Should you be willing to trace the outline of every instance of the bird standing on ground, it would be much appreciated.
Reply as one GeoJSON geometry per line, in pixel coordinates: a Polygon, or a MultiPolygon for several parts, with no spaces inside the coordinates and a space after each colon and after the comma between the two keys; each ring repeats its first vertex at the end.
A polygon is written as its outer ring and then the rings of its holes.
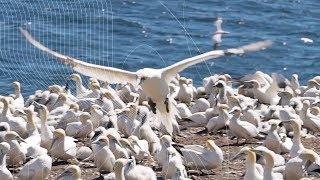
{"type": "Polygon", "coordinates": [[[237,48],[231,49],[211,51],[197,56],[185,59],[167,67],[159,69],[147,68],[141,69],[135,72],[132,72],[111,67],[101,66],[84,62],[76,59],[56,52],[46,47],[32,37],[27,31],[20,28],[20,30],[27,40],[29,42],[41,50],[46,52],[55,57],[64,63],[69,65],[76,71],[84,75],[90,76],[102,81],[106,81],[110,83],[130,83],[135,86],[140,85],[142,89],[149,98],[150,107],[154,114],[157,114],[162,123],[165,127],[168,134],[172,135],[173,130],[172,121],[178,113],[175,107],[169,98],[169,88],[168,84],[175,78],[176,74],[191,66],[205,61],[210,59],[222,57],[228,55],[233,55],[242,54],[247,52],[258,51],[271,45],[271,41],[264,41],[251,44],[237,48]]]}

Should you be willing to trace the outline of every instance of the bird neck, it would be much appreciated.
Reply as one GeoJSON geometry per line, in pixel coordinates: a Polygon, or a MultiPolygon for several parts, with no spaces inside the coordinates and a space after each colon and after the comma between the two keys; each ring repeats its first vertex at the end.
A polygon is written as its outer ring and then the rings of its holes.
{"type": "Polygon", "coordinates": [[[265,170],[272,171],[272,169],[274,166],[274,162],[273,158],[270,154],[264,153],[265,158],[266,162],[265,166],[265,170]]]}
{"type": "Polygon", "coordinates": [[[121,167],[115,166],[114,170],[115,172],[115,179],[120,180],[125,180],[124,173],[124,167],[121,167]]]}
{"type": "Polygon", "coordinates": [[[300,136],[301,132],[299,128],[294,127],[293,130],[294,133],[293,138],[292,140],[294,144],[300,144],[301,143],[301,139],[300,136]]]}
{"type": "Polygon", "coordinates": [[[0,154],[0,165],[1,169],[5,167],[6,167],[6,154],[0,154]]]}
{"type": "Polygon", "coordinates": [[[15,88],[15,93],[14,93],[16,98],[19,97],[21,92],[21,88],[18,86],[16,87],[15,88]]]}
{"type": "Polygon", "coordinates": [[[7,101],[4,101],[3,104],[4,104],[2,112],[2,115],[6,116],[8,112],[9,106],[9,105],[7,101]]]}
{"type": "Polygon", "coordinates": [[[248,152],[246,159],[246,165],[247,169],[253,168],[254,167],[255,169],[256,163],[256,157],[255,153],[250,151],[251,152],[248,152]]]}

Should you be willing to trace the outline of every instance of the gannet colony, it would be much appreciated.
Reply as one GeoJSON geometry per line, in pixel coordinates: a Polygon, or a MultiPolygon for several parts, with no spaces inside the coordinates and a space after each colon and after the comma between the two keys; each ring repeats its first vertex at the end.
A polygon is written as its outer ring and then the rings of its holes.
{"type": "MultiPolygon", "coordinates": [[[[72,94],[68,86],[52,85],[45,90],[39,90],[28,97],[23,97],[21,93],[24,89],[18,81],[13,82],[14,93],[7,96],[0,96],[0,163],[0,180],[13,179],[73,179],[115,179],[119,180],[168,179],[178,180],[195,179],[216,179],[221,176],[225,179],[270,180],[281,180],[315,179],[320,177],[320,158],[316,151],[305,141],[312,142],[320,130],[320,77],[315,77],[309,80],[306,86],[300,85],[297,74],[293,74],[290,80],[276,73],[268,74],[258,71],[240,78],[233,78],[228,74],[214,75],[203,79],[203,85],[197,88],[193,86],[192,80],[177,74],[188,67],[204,61],[230,55],[236,55],[250,52],[254,53],[266,49],[271,45],[271,41],[262,41],[233,49],[215,50],[180,61],[170,66],[160,69],[145,68],[134,72],[87,63],[51,50],[32,37],[26,30],[20,29],[26,40],[37,48],[51,55],[74,69],[78,74],[73,74],[68,78],[76,84],[76,93],[72,94]],[[81,75],[91,76],[88,88],[83,85],[81,75]],[[63,165],[64,169],[58,173],[53,168],[63,165]],[[86,172],[89,167],[95,171],[86,172]],[[115,89],[109,86],[116,83],[115,89]]],[[[214,49],[218,49],[221,42],[221,35],[229,33],[221,29],[222,18],[217,18],[215,24],[217,31],[213,37],[214,49]]]]}

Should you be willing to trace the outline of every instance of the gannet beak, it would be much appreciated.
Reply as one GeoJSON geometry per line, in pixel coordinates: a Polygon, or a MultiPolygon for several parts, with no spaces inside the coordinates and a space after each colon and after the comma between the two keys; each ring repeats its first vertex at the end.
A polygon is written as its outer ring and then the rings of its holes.
{"type": "Polygon", "coordinates": [[[98,140],[96,140],[91,143],[93,144],[98,144],[98,140]]]}
{"type": "Polygon", "coordinates": [[[234,156],[231,160],[232,161],[233,161],[239,158],[245,154],[241,152],[240,152],[234,156]]]}
{"type": "Polygon", "coordinates": [[[284,121],[281,122],[283,123],[290,123],[292,121],[288,120],[284,120],[284,121]]]}
{"type": "Polygon", "coordinates": [[[127,147],[133,152],[136,154],[138,154],[138,152],[130,145],[127,147]]]}
{"type": "Polygon", "coordinates": [[[66,171],[64,172],[55,179],[57,180],[63,178],[63,176],[66,176],[64,175],[71,173],[68,171],[66,171]]]}
{"type": "MultiPolygon", "coordinates": [[[[100,135],[102,133],[96,133],[92,136],[91,140],[94,139],[100,135]]],[[[92,141],[92,143],[93,143],[93,142],[92,141]]]]}
{"type": "Polygon", "coordinates": [[[307,170],[311,164],[312,164],[314,163],[309,160],[307,160],[305,164],[303,172],[307,172],[307,170]]]}
{"type": "Polygon", "coordinates": [[[19,138],[17,140],[21,142],[27,143],[24,139],[19,136],[20,137],[16,137],[19,138]]]}

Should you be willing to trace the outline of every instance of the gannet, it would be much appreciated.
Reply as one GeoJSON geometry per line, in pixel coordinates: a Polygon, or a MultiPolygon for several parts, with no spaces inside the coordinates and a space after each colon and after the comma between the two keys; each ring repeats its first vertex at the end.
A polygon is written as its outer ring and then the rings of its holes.
{"type": "Polygon", "coordinates": [[[6,155],[10,149],[10,145],[6,142],[1,142],[0,145],[0,176],[2,180],[13,180],[13,177],[11,173],[6,166],[6,155]]]}
{"type": "Polygon", "coordinates": [[[219,130],[225,127],[229,124],[230,116],[228,112],[229,107],[227,106],[229,105],[222,104],[220,105],[219,106],[219,115],[210,119],[209,120],[206,126],[208,132],[212,132],[215,133],[219,130]]]}
{"type": "Polygon", "coordinates": [[[179,150],[182,152],[184,161],[185,161],[186,166],[193,168],[200,169],[214,169],[221,166],[223,161],[223,151],[215,144],[213,140],[207,140],[206,144],[206,148],[200,145],[189,145],[185,146],[179,150]]]}
{"type": "Polygon", "coordinates": [[[108,173],[113,171],[114,165],[116,159],[114,155],[110,149],[109,148],[109,141],[107,137],[100,137],[95,141],[91,143],[96,144],[96,146],[94,149],[93,154],[94,158],[94,162],[100,173],[101,172],[108,172],[108,173]]]}
{"type": "Polygon", "coordinates": [[[53,133],[53,141],[50,149],[50,153],[52,156],[53,157],[63,160],[75,159],[76,154],[77,150],[76,143],[73,141],[77,141],[71,137],[67,136],[66,135],[64,130],[62,129],[56,129],[53,133]]]}
{"type": "Polygon", "coordinates": [[[194,113],[192,114],[199,112],[205,112],[209,107],[210,109],[210,105],[209,101],[204,98],[200,98],[195,100],[195,104],[193,104],[190,108],[191,113],[194,113]]]}
{"type": "Polygon", "coordinates": [[[27,125],[28,137],[24,140],[30,145],[40,145],[41,141],[41,138],[37,128],[34,120],[33,111],[30,109],[28,108],[24,110],[27,115],[27,125]]]}
{"type": "Polygon", "coordinates": [[[93,130],[93,125],[90,119],[91,117],[91,116],[88,112],[84,112],[80,115],[79,120],[81,122],[74,122],[67,124],[66,130],[66,134],[75,138],[79,138],[84,139],[90,135],[90,134],[93,130]]]}
{"type": "Polygon", "coordinates": [[[137,161],[142,161],[144,158],[149,157],[150,157],[149,147],[148,142],[144,139],[138,140],[140,139],[136,136],[132,135],[128,137],[128,141],[129,141],[136,152],[136,154],[134,156],[137,161]]]}
{"type": "Polygon", "coordinates": [[[74,165],[71,165],[67,167],[66,170],[64,170],[62,174],[61,174],[56,178],[57,180],[61,179],[66,180],[82,180],[80,179],[81,177],[81,170],[78,166],[74,165]]]}
{"type": "Polygon", "coordinates": [[[177,95],[177,99],[182,103],[190,104],[191,100],[192,101],[194,97],[193,89],[188,86],[187,83],[187,79],[183,77],[182,76],[179,80],[179,87],[180,87],[178,92],[177,95]]]}
{"type": "Polygon", "coordinates": [[[12,104],[14,107],[14,109],[22,109],[24,106],[24,101],[23,97],[21,93],[21,86],[19,82],[18,81],[14,81],[12,84],[13,88],[14,86],[15,91],[13,95],[12,96],[13,100],[14,99],[12,103],[12,104]]]}
{"type": "Polygon", "coordinates": [[[288,137],[287,136],[285,133],[279,133],[279,134],[281,141],[280,145],[281,151],[281,152],[285,153],[289,153],[291,149],[293,144],[291,139],[288,137]]]}
{"type": "Polygon", "coordinates": [[[17,133],[13,131],[9,131],[5,136],[5,141],[10,145],[10,149],[7,154],[7,161],[8,165],[12,165],[13,166],[23,164],[26,160],[26,153],[27,153],[26,149],[23,149],[19,143],[20,142],[25,142],[17,133]]]}
{"type": "Polygon", "coordinates": [[[163,135],[160,139],[160,145],[157,149],[156,153],[155,158],[157,161],[159,166],[161,166],[167,161],[168,157],[167,148],[172,147],[172,138],[168,135],[163,135]]]}
{"type": "Polygon", "coordinates": [[[158,137],[152,129],[149,124],[149,119],[148,115],[146,115],[142,118],[141,122],[141,126],[139,125],[140,126],[139,131],[138,138],[140,139],[144,139],[148,141],[149,147],[149,152],[152,154],[154,154],[159,146],[160,146],[160,141],[158,137]]]}
{"type": "Polygon", "coordinates": [[[79,110],[79,105],[75,103],[71,104],[69,108],[62,116],[59,122],[58,123],[56,128],[66,129],[68,123],[77,122],[79,121],[79,116],[80,116],[82,112],[80,111],[79,110]]]}
{"type": "Polygon", "coordinates": [[[176,173],[178,164],[179,165],[183,165],[183,161],[181,156],[179,155],[178,154],[177,150],[173,147],[168,147],[167,150],[167,158],[162,167],[162,169],[161,174],[163,179],[171,179],[176,173]]]}
{"type": "Polygon", "coordinates": [[[245,154],[246,156],[246,170],[244,178],[244,180],[262,180],[263,178],[263,174],[262,174],[257,170],[256,163],[256,154],[250,149],[252,148],[247,147],[243,147],[240,151],[233,159],[233,160],[238,158],[242,155],[245,154]]]}
{"type": "Polygon", "coordinates": [[[121,137],[119,133],[115,128],[111,128],[105,129],[104,127],[100,126],[94,130],[94,134],[91,139],[92,141],[96,141],[94,140],[98,139],[98,137],[102,136],[106,136],[107,138],[108,134],[112,134],[118,141],[121,137]]]}
{"type": "Polygon", "coordinates": [[[114,166],[115,175],[115,179],[120,180],[157,180],[155,172],[149,167],[144,166],[140,165],[136,165],[134,159],[127,159],[119,158],[121,159],[117,159],[114,166]]]}
{"type": "Polygon", "coordinates": [[[300,138],[301,132],[301,125],[299,121],[300,120],[294,119],[290,119],[292,120],[283,121],[283,123],[289,123],[293,129],[293,135],[292,142],[293,144],[291,149],[290,150],[289,154],[291,158],[293,158],[297,156],[305,149],[302,143],[301,142],[301,136],[300,138]]]}
{"type": "Polygon", "coordinates": [[[46,155],[41,155],[43,156],[39,156],[36,158],[31,160],[24,165],[18,175],[18,180],[35,179],[46,179],[49,175],[51,171],[52,165],[52,159],[50,156],[46,155]]]}
{"type": "Polygon", "coordinates": [[[229,112],[233,114],[233,116],[230,120],[229,126],[231,133],[237,137],[237,143],[238,143],[240,138],[245,139],[245,143],[248,139],[258,136],[259,131],[258,130],[254,125],[250,123],[245,121],[242,121],[238,118],[240,118],[241,110],[240,108],[236,106],[229,112]]]}
{"type": "Polygon", "coordinates": [[[295,180],[299,180],[299,179],[304,177],[306,173],[306,171],[308,167],[311,163],[308,163],[308,161],[313,162],[315,162],[317,154],[313,151],[308,149],[305,149],[301,151],[299,155],[290,159],[286,164],[284,175],[285,179],[295,180]]]}
{"type": "Polygon", "coordinates": [[[67,94],[63,93],[60,93],[57,100],[56,101],[52,108],[52,109],[49,114],[51,116],[57,116],[62,114],[66,112],[70,107],[68,100],[68,98],[67,94]]]}
{"type": "Polygon", "coordinates": [[[158,115],[165,127],[168,133],[171,135],[173,131],[172,123],[171,120],[175,118],[177,111],[168,98],[169,90],[168,85],[174,77],[175,78],[176,74],[182,71],[188,67],[210,59],[216,58],[228,55],[242,54],[248,52],[257,51],[264,49],[272,44],[269,40],[255,43],[237,48],[232,49],[211,51],[194,57],[189,58],[167,67],[160,69],[145,68],[134,72],[132,72],[115,68],[96,65],[84,62],[71,57],[60,54],[44,46],[30,35],[27,31],[20,28],[20,30],[27,40],[30,43],[41,50],[47,52],[61,61],[71,66],[76,71],[84,75],[94,77],[102,81],[106,81],[109,83],[132,83],[134,86],[139,85],[149,98],[149,103],[154,113],[158,115]],[[157,108],[158,114],[156,111],[157,108]]]}
{"type": "Polygon", "coordinates": [[[95,104],[91,106],[90,113],[91,117],[90,119],[93,125],[93,127],[94,129],[100,126],[101,121],[105,118],[100,106],[96,104],[95,104]]]}
{"type": "Polygon", "coordinates": [[[191,111],[190,110],[186,104],[184,103],[180,103],[177,105],[177,109],[179,113],[179,116],[183,119],[184,119],[192,115],[191,111]]]}
{"type": "Polygon", "coordinates": [[[9,110],[9,105],[8,98],[6,97],[2,97],[1,99],[0,97],[0,102],[4,103],[3,104],[3,107],[2,112],[0,115],[0,121],[2,122],[6,122],[9,124],[10,128],[11,131],[15,131],[16,132],[23,137],[26,137],[27,133],[26,124],[27,124],[25,121],[22,117],[16,117],[12,116],[12,115],[9,110]]]}
{"type": "Polygon", "coordinates": [[[217,49],[219,45],[220,45],[222,41],[221,39],[222,35],[227,34],[229,34],[229,32],[225,31],[222,30],[221,25],[223,21],[221,17],[216,17],[216,19],[214,23],[216,30],[213,36],[212,35],[212,39],[214,43],[214,49],[217,49]]]}
{"type": "Polygon", "coordinates": [[[87,93],[88,93],[89,90],[83,86],[82,81],[82,79],[80,75],[75,73],[70,76],[70,80],[73,80],[76,84],[76,96],[77,98],[81,98],[87,93]]]}
{"type": "Polygon", "coordinates": [[[278,127],[278,124],[274,122],[275,123],[270,123],[271,125],[271,127],[266,138],[264,142],[264,146],[276,153],[279,154],[282,152],[281,149],[281,144],[282,142],[279,135],[277,131],[278,127]]]}
{"type": "Polygon", "coordinates": [[[41,135],[40,133],[41,140],[41,144],[40,142],[41,147],[42,147],[48,150],[49,152],[53,137],[53,134],[47,123],[48,113],[47,107],[41,104],[39,104],[39,114],[41,121],[41,135]]]}
{"type": "Polygon", "coordinates": [[[110,90],[106,89],[103,92],[103,96],[110,100],[111,100],[111,101],[113,104],[114,109],[122,109],[126,107],[126,105],[116,93],[110,90]]]}
{"type": "MultiPolygon", "coordinates": [[[[283,179],[283,175],[280,173],[275,173],[273,172],[273,168],[275,164],[276,158],[274,153],[266,148],[259,146],[263,148],[256,149],[258,148],[253,149],[254,152],[261,153],[261,151],[266,162],[266,164],[264,166],[263,176],[263,180],[279,180],[283,179]]],[[[283,164],[284,162],[284,158],[281,156],[283,160],[283,164]]]]}
{"type": "Polygon", "coordinates": [[[108,134],[107,136],[109,140],[109,147],[112,152],[114,155],[116,159],[123,158],[127,158],[128,160],[129,156],[129,155],[127,151],[122,145],[119,141],[120,139],[119,140],[112,134],[108,134]]]}

